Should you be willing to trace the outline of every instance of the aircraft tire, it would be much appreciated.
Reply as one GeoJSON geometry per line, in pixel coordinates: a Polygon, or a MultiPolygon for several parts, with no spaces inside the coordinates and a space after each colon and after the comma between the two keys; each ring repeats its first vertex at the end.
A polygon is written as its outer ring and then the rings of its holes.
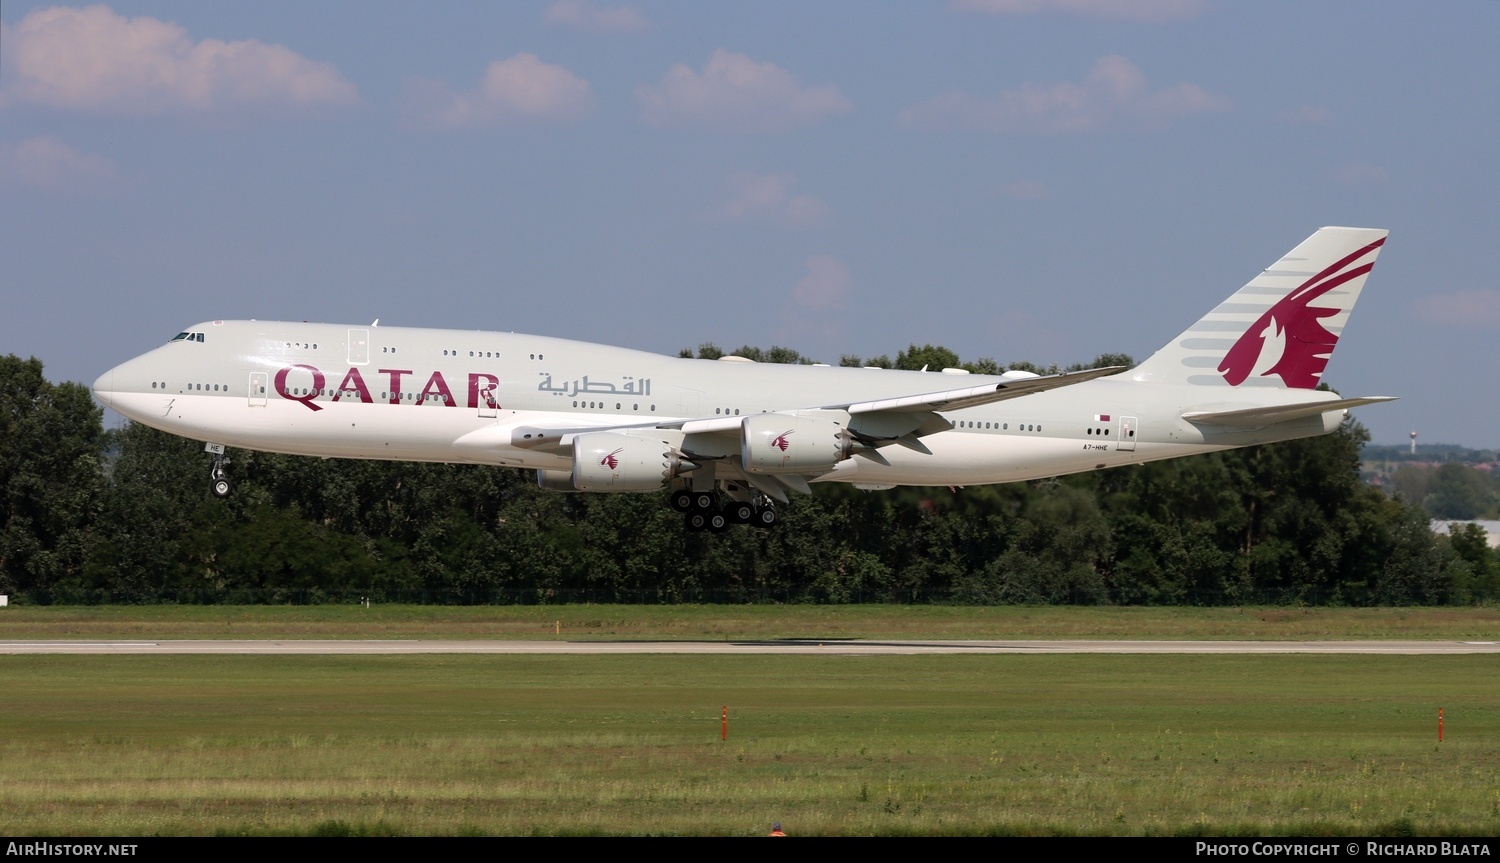
{"type": "Polygon", "coordinates": [[[703,511],[693,511],[686,514],[684,521],[686,529],[690,532],[699,532],[705,529],[708,525],[708,517],[703,511]]]}
{"type": "Polygon", "coordinates": [[[748,524],[752,522],[755,516],[755,509],[749,502],[733,502],[727,509],[730,521],[735,524],[748,524]]]}
{"type": "Polygon", "coordinates": [[[680,512],[687,512],[693,507],[693,497],[692,493],[686,490],[678,490],[671,493],[669,500],[672,508],[680,512]]]}
{"type": "Polygon", "coordinates": [[[693,504],[696,509],[700,510],[707,511],[713,508],[715,499],[713,493],[709,492],[702,492],[693,494],[693,504]]]}
{"type": "Polygon", "coordinates": [[[709,530],[717,533],[727,530],[730,525],[730,521],[728,515],[722,511],[711,511],[707,516],[707,525],[709,530]]]}
{"type": "Polygon", "coordinates": [[[232,485],[228,479],[223,477],[214,478],[211,484],[211,491],[213,495],[221,499],[229,497],[232,491],[232,485]]]}
{"type": "Polygon", "coordinates": [[[773,527],[779,523],[780,517],[776,510],[770,507],[764,507],[755,513],[753,524],[762,528],[769,528],[773,527]]]}

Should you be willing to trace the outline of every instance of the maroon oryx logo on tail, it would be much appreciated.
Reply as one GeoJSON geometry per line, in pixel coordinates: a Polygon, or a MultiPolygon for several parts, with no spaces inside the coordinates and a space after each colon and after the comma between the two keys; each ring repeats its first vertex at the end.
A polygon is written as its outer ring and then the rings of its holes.
{"type": "Polygon", "coordinates": [[[617,456],[619,452],[623,451],[623,447],[606,454],[601,458],[599,464],[613,470],[617,468],[619,463],[617,456]]]}
{"type": "Polygon", "coordinates": [[[1356,261],[1383,245],[1384,237],[1363,247],[1320,272],[1278,301],[1249,328],[1226,354],[1218,369],[1230,385],[1237,386],[1252,376],[1279,375],[1287,387],[1309,389],[1316,387],[1339,337],[1323,327],[1322,319],[1337,315],[1341,309],[1313,306],[1312,302],[1335,288],[1370,272],[1374,262],[1355,265],[1356,261]]]}
{"type": "Polygon", "coordinates": [[[775,438],[770,442],[770,446],[784,452],[788,451],[789,445],[788,436],[794,432],[794,430],[788,430],[775,438]]]}

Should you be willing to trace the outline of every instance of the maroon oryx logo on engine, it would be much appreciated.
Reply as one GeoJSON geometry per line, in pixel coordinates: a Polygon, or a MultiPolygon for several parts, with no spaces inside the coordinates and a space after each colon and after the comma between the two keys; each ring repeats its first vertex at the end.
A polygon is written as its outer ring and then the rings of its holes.
{"type": "Polygon", "coordinates": [[[769,445],[785,453],[789,447],[788,436],[794,432],[794,430],[789,430],[774,438],[769,445]]]}
{"type": "Polygon", "coordinates": [[[1334,316],[1345,309],[1313,306],[1312,302],[1334,289],[1371,271],[1374,262],[1353,265],[1385,242],[1383,238],[1363,247],[1320,272],[1289,293],[1259,317],[1226,354],[1218,369],[1230,385],[1237,386],[1252,376],[1279,375],[1287,387],[1305,389],[1316,387],[1339,338],[1323,326],[1322,319],[1334,316]]]}
{"type": "Polygon", "coordinates": [[[619,448],[604,456],[599,462],[601,466],[605,466],[612,470],[617,469],[619,462],[617,456],[624,448],[619,448]]]}

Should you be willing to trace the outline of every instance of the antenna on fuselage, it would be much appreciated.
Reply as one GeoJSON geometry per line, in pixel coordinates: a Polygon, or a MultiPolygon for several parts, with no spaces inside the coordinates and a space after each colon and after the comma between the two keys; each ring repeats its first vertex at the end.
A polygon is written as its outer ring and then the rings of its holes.
{"type": "Polygon", "coordinates": [[[379,318],[377,318],[372,322],[371,326],[373,327],[377,327],[379,323],[379,318]]]}

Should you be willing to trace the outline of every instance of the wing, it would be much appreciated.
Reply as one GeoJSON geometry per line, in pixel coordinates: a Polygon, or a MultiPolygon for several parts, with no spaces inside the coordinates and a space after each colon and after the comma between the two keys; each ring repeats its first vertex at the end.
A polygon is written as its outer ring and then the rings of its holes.
{"type": "Polygon", "coordinates": [[[1025,396],[1118,373],[1126,367],[1117,366],[1044,376],[1016,373],[992,383],[915,395],[787,410],[768,415],[728,416],[659,422],[589,424],[565,416],[552,423],[494,427],[472,433],[459,440],[458,447],[479,449],[500,446],[571,458],[576,437],[595,432],[661,432],[671,437],[676,455],[694,465],[716,462],[716,472],[728,478],[736,478],[782,501],[787,491],[809,493],[808,479],[824,472],[749,473],[739,464],[746,423],[768,416],[815,418],[842,426],[852,454],[888,464],[879,448],[894,444],[931,455],[920,437],[953,428],[938,412],[969,408],[1025,396]]]}
{"type": "MultiPolygon", "coordinates": [[[[890,464],[879,449],[895,444],[929,456],[932,452],[919,440],[924,436],[953,428],[952,424],[937,413],[975,407],[1083,382],[1124,371],[1123,365],[1045,376],[1017,373],[992,383],[915,395],[828,405],[806,409],[780,412],[791,416],[828,418],[844,426],[852,454],[884,464],[890,464]]],[[[741,434],[748,417],[718,417],[690,420],[670,425],[684,433],[683,456],[695,461],[718,459],[726,471],[739,474],[744,481],[778,498],[779,492],[765,487],[780,483],[795,491],[807,492],[807,480],[798,474],[747,473],[734,464],[741,453],[741,434]]]]}
{"type": "Polygon", "coordinates": [[[833,406],[827,409],[844,409],[852,415],[875,413],[906,413],[964,409],[1015,398],[1115,374],[1127,368],[1123,366],[1112,366],[1046,376],[1027,376],[979,386],[904,397],[891,398],[833,406]]]}
{"type": "MultiPolygon", "coordinates": [[[[812,411],[845,412],[851,416],[902,415],[921,418],[913,427],[925,435],[946,427],[929,429],[925,427],[930,415],[939,410],[959,410],[1015,398],[1115,374],[1127,368],[1121,365],[1043,376],[1027,375],[982,385],[916,395],[850,403],[843,403],[792,411],[788,413],[803,413],[812,411]]],[[[686,420],[660,424],[654,427],[668,429],[678,429],[689,435],[708,434],[718,432],[738,432],[745,418],[734,416],[686,420]]]]}

